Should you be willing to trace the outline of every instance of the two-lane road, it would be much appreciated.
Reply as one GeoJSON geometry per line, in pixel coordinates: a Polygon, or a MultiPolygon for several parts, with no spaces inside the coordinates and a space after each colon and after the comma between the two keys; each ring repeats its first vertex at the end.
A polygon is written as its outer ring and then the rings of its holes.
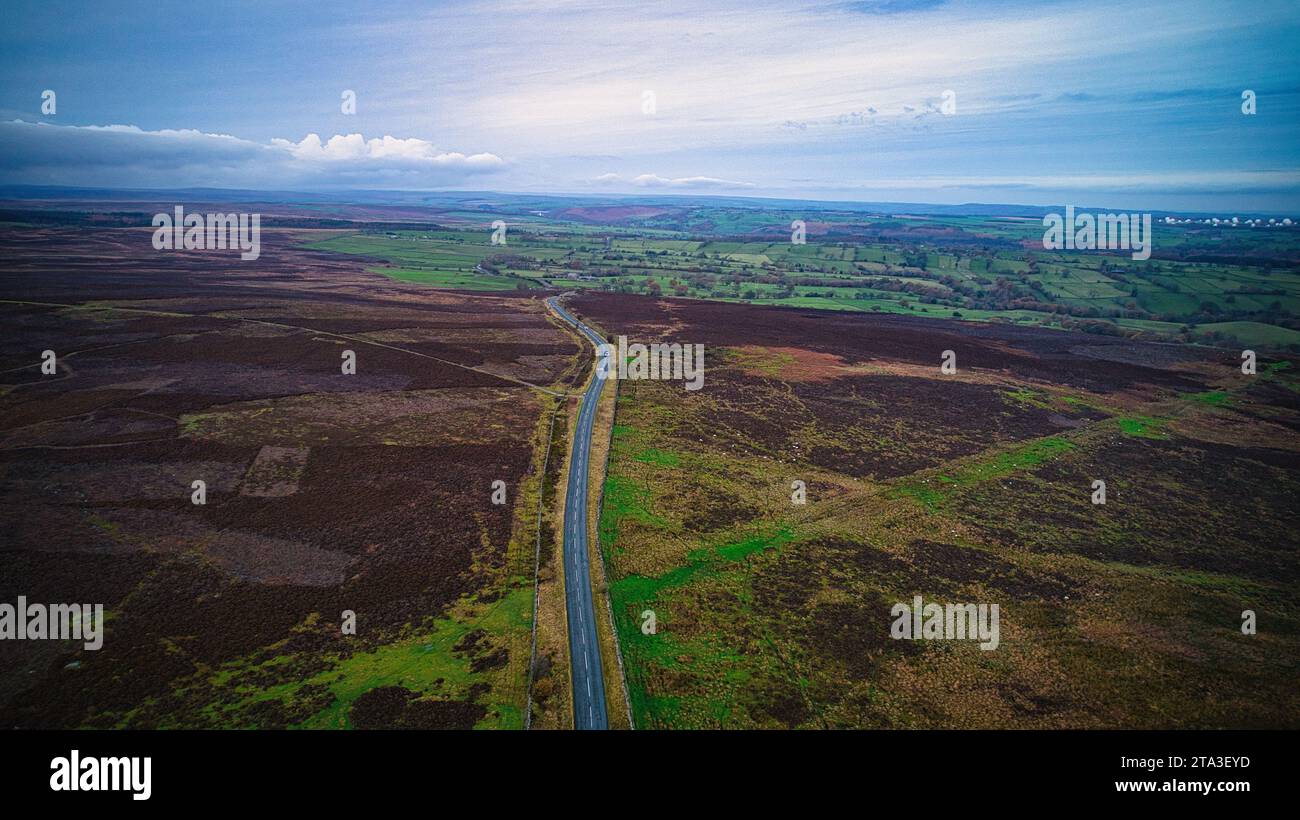
{"type": "MultiPolygon", "coordinates": [[[[596,408],[604,385],[604,379],[594,377],[583,395],[572,448],[565,508],[565,531],[563,545],[566,602],[573,696],[574,724],[576,729],[607,729],[608,725],[603,674],[596,626],[588,557],[587,514],[589,459],[596,408]]],[[[599,352],[605,340],[560,306],[556,296],[546,302],[560,317],[574,326],[597,347],[597,357],[609,354],[599,352]]]]}

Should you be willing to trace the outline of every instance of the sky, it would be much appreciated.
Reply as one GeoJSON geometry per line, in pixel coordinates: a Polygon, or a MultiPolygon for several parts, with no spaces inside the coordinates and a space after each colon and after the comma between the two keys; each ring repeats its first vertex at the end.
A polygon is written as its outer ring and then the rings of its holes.
{"type": "Polygon", "coordinates": [[[0,183],[127,188],[219,187],[286,190],[437,189],[586,194],[717,194],[828,200],[1105,206],[1114,208],[1300,214],[1300,2],[1241,1],[867,0],[860,2],[498,0],[438,2],[94,2],[8,0],[0,34],[0,183]],[[1246,91],[1253,92],[1255,114],[1242,113],[1246,91]],[[54,92],[54,111],[41,110],[46,90],[54,92]],[[347,91],[355,94],[355,114],[343,111],[347,91]]]}

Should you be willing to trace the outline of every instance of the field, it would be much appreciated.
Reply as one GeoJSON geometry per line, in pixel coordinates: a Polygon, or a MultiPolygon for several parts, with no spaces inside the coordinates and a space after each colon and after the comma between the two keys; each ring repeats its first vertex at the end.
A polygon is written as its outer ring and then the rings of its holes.
{"type": "Polygon", "coordinates": [[[1300,710],[1293,679],[1299,650],[1297,516],[1300,505],[1300,387],[1289,361],[1264,361],[1257,376],[1243,376],[1233,351],[1133,342],[1082,333],[587,293],[573,303],[587,321],[640,342],[665,339],[706,345],[706,385],[694,394],[672,381],[622,381],[600,535],[636,724],[644,728],[1295,727],[1300,710]],[[983,651],[972,642],[891,640],[892,604],[926,601],[998,603],[1002,639],[998,651],[983,651]],[[1269,626],[1250,636],[1240,630],[1245,609],[1269,626]],[[939,372],[943,350],[956,351],[957,373],[939,372]],[[1107,482],[1105,505],[1092,503],[1095,479],[1107,482]],[[657,634],[641,630],[645,611],[656,613],[657,634]],[[795,501],[795,481],[806,487],[806,504],[795,501]]]}
{"type": "Polygon", "coordinates": [[[0,715],[9,727],[522,727],[526,710],[540,460],[550,411],[581,350],[534,299],[436,291],[370,274],[357,259],[303,247],[332,234],[308,230],[264,231],[262,257],[252,264],[224,251],[160,254],[152,249],[148,229],[36,226],[26,223],[1,232],[0,310],[6,331],[0,390],[1,600],[104,603],[109,627],[102,651],[84,651],[77,642],[4,641],[0,646],[0,715]],[[39,372],[43,350],[57,353],[57,373],[39,372]],[[491,503],[495,481],[505,482],[506,504],[491,503]],[[356,355],[355,375],[343,374],[344,350],[356,355]],[[205,482],[205,504],[193,504],[194,481],[205,482]]]}
{"type": "Polygon", "coordinates": [[[1076,330],[1119,337],[1234,345],[1274,351],[1300,352],[1300,229],[1293,226],[1249,227],[1155,222],[1152,258],[1138,261],[1126,253],[1088,253],[1043,250],[1041,218],[982,216],[938,216],[726,207],[557,208],[514,215],[507,201],[496,210],[510,226],[504,246],[489,244],[491,215],[437,214],[438,224],[428,230],[383,229],[329,239],[313,247],[381,259],[374,270],[397,278],[442,286],[503,290],[545,286],[1004,323],[1076,330]],[[807,234],[802,245],[791,241],[790,223],[803,220],[807,234]]]}
{"type": "MultiPolygon", "coordinates": [[[[573,310],[607,334],[705,345],[705,384],[695,393],[672,381],[621,381],[600,415],[591,504],[600,553],[593,561],[608,671],[621,654],[636,728],[1295,727],[1300,446],[1300,248],[1294,229],[1158,224],[1153,258],[1043,251],[1038,217],[800,208],[797,203],[627,201],[447,193],[401,204],[266,201],[209,208],[256,207],[266,214],[261,259],[245,263],[230,251],[159,253],[150,246],[149,212],[172,207],[156,201],[7,202],[0,210],[0,308],[7,341],[0,353],[0,601],[104,602],[109,635],[98,653],[71,642],[0,642],[0,718],[17,727],[564,728],[572,724],[560,537],[575,405],[560,398],[588,377],[591,350],[544,310],[543,297],[567,290],[573,310]],[[997,603],[1003,628],[997,652],[964,641],[891,640],[892,607],[920,595],[927,601],[997,603]],[[1258,352],[1258,374],[1241,373],[1242,347],[1258,352]],[[788,241],[793,219],[806,220],[807,244],[788,241]],[[489,241],[495,220],[508,222],[505,245],[489,241]],[[1240,630],[1247,609],[1258,617],[1257,635],[1240,630]],[[940,372],[944,351],[956,354],[956,373],[940,372]],[[40,371],[45,350],[58,356],[54,373],[40,371]]],[[[609,713],[625,723],[621,681],[607,671],[609,713]]]]}

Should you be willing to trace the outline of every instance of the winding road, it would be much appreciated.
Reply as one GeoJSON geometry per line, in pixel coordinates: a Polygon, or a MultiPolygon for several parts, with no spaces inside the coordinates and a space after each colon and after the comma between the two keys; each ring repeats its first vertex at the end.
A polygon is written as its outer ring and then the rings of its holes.
{"type": "MultiPolygon", "coordinates": [[[[603,675],[590,576],[587,527],[587,510],[590,450],[596,410],[605,379],[593,377],[582,397],[579,416],[572,448],[565,509],[565,531],[563,545],[565,587],[571,674],[573,690],[574,728],[579,729],[608,729],[608,722],[603,675]]],[[[558,304],[558,297],[550,297],[546,302],[562,319],[570,323],[597,346],[598,357],[605,340],[558,304]]]]}

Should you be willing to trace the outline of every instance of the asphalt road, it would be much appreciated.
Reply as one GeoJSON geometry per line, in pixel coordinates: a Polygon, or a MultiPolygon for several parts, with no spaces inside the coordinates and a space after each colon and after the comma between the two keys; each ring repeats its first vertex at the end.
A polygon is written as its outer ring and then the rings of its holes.
{"type": "MultiPolygon", "coordinates": [[[[571,454],[565,511],[565,530],[563,546],[566,602],[573,692],[574,723],[575,729],[607,729],[608,725],[603,674],[595,618],[588,557],[587,512],[589,461],[595,413],[604,383],[604,379],[594,378],[583,395],[571,454]]],[[[559,316],[573,325],[596,345],[604,344],[605,340],[569,313],[552,297],[546,302],[559,316]]]]}

